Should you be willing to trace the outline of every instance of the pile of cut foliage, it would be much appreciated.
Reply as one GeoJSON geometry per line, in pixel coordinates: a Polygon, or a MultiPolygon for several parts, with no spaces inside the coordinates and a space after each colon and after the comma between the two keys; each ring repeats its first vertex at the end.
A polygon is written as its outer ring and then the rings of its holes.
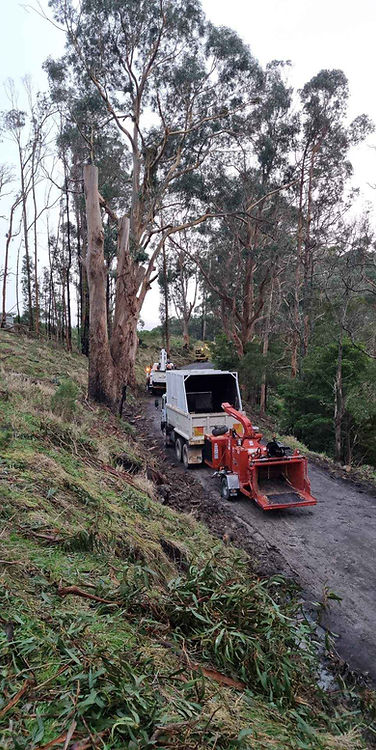
{"type": "Polygon", "coordinates": [[[263,580],[254,577],[246,553],[221,544],[190,516],[181,515],[159,503],[145,463],[146,446],[137,438],[137,418],[130,425],[86,401],[86,359],[1,331],[0,489],[0,747],[22,749],[149,748],[158,747],[190,750],[236,748],[353,749],[367,747],[361,728],[367,721],[359,706],[324,694],[317,687],[318,658],[309,628],[288,585],[278,577],[263,580]]]}

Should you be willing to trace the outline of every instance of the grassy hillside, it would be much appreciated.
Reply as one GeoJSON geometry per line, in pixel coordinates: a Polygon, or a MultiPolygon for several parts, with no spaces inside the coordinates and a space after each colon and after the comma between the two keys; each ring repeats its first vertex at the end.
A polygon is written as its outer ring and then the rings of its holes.
{"type": "Polygon", "coordinates": [[[86,401],[86,359],[3,331],[0,335],[0,495],[0,747],[5,749],[92,748],[217,748],[350,750],[367,747],[359,729],[367,723],[359,701],[344,703],[340,694],[330,697],[317,688],[318,661],[308,627],[291,590],[280,578],[257,580],[245,553],[220,543],[190,516],[182,516],[158,502],[149,452],[137,438],[137,410],[129,423],[86,401]]]}

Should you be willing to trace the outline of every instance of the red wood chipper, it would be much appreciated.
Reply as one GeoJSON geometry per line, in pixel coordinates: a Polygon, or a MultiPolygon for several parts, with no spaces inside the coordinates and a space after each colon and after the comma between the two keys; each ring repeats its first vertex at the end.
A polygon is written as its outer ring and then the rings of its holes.
{"type": "Polygon", "coordinates": [[[203,453],[203,460],[221,476],[221,495],[228,500],[239,492],[254,500],[264,510],[272,510],[314,505],[318,502],[311,494],[307,470],[307,459],[298,450],[292,451],[274,438],[264,446],[261,442],[262,435],[246,416],[226,402],[221,404],[224,411],[235,419],[237,424],[230,430],[227,426],[214,428],[211,435],[205,435],[205,443],[203,453]]]}

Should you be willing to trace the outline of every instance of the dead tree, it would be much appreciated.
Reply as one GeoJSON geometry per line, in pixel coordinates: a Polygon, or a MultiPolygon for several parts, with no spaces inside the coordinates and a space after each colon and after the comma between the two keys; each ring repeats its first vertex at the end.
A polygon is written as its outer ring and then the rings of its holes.
{"type": "Polygon", "coordinates": [[[171,265],[171,273],[172,277],[170,286],[172,299],[178,319],[182,322],[184,346],[187,350],[190,344],[189,325],[197,300],[199,282],[197,265],[193,263],[190,257],[186,252],[189,246],[189,240],[185,232],[176,243],[171,237],[171,247],[176,250],[172,258],[171,265]]]}
{"type": "Polygon", "coordinates": [[[11,207],[10,212],[8,230],[6,235],[5,254],[3,274],[2,301],[2,312],[1,316],[0,327],[4,329],[6,322],[6,294],[8,278],[9,258],[9,254],[10,244],[12,240],[18,233],[13,231],[15,212],[21,201],[20,196],[17,196],[11,207]]]}

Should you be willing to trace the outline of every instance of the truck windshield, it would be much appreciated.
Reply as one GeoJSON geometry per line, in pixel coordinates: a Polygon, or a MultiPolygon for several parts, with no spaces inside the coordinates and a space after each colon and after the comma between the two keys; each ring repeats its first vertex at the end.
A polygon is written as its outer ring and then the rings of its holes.
{"type": "Polygon", "coordinates": [[[230,374],[206,375],[193,375],[188,377],[185,381],[185,387],[187,398],[188,409],[189,413],[222,413],[221,404],[227,402],[239,410],[240,406],[238,396],[236,379],[230,374]]]}

